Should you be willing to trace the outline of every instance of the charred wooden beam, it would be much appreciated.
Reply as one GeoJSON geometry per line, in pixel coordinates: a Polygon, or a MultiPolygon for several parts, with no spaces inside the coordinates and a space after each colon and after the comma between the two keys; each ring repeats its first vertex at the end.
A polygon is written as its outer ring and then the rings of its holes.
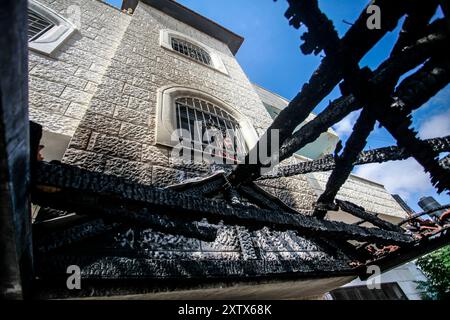
{"type": "Polygon", "coordinates": [[[250,199],[255,203],[264,209],[268,209],[278,211],[282,211],[290,213],[299,214],[298,212],[287,205],[279,199],[270,194],[254,183],[248,186],[247,185],[239,187],[239,190],[242,194],[250,199]]]}
{"type": "Polygon", "coordinates": [[[231,206],[228,202],[189,196],[182,193],[129,183],[117,177],[96,173],[65,165],[53,165],[41,163],[39,167],[36,181],[37,185],[32,194],[33,200],[40,205],[68,211],[95,212],[105,218],[121,216],[126,219],[135,215],[144,210],[148,210],[148,214],[162,214],[180,219],[197,220],[205,218],[210,222],[218,222],[223,221],[231,225],[238,224],[253,229],[262,228],[267,225],[279,231],[295,230],[306,236],[323,237],[358,240],[386,244],[408,245],[414,241],[410,236],[400,233],[371,228],[363,228],[338,222],[322,221],[312,217],[243,206],[231,206]]]}
{"type": "Polygon", "coordinates": [[[324,132],[334,124],[340,121],[352,112],[357,110],[361,107],[353,95],[348,96],[343,96],[331,102],[328,107],[314,119],[307,123],[283,143],[280,149],[280,156],[279,160],[282,161],[292,156],[296,152],[308,144],[316,140],[324,132]]]}
{"type": "Polygon", "coordinates": [[[139,209],[135,209],[131,215],[129,211],[122,209],[116,209],[110,208],[107,213],[112,219],[126,222],[126,223],[141,227],[149,227],[157,231],[169,234],[185,236],[189,238],[194,238],[202,241],[211,242],[216,240],[218,228],[211,225],[206,225],[196,221],[192,222],[184,219],[172,217],[165,215],[157,215],[150,212],[152,211],[146,208],[139,209]]]}
{"type": "MultiPolygon", "coordinates": [[[[120,222],[121,225],[126,225],[139,227],[150,228],[164,233],[185,236],[209,242],[214,241],[217,235],[217,227],[209,225],[200,224],[197,222],[192,222],[163,215],[151,214],[147,208],[140,209],[135,209],[132,214],[128,214],[119,206],[116,208],[110,208],[108,212],[108,219],[116,222],[120,222]]],[[[80,230],[87,229],[88,234],[92,231],[95,235],[102,230],[108,231],[104,223],[92,222],[84,222],[86,223],[67,227],[55,233],[58,234],[68,234],[77,233],[77,231],[71,231],[71,229],[80,230]]],[[[78,209],[77,214],[84,216],[96,216],[96,212],[91,210],[84,212],[78,209]]],[[[80,236],[79,240],[81,241],[84,236],[80,236]]]]}
{"type": "Polygon", "coordinates": [[[168,189],[174,190],[180,192],[190,195],[196,196],[209,197],[214,195],[220,190],[224,190],[229,182],[225,178],[224,172],[220,171],[208,177],[202,178],[197,178],[190,181],[186,181],[182,183],[168,187],[168,189]]]}
{"type": "Polygon", "coordinates": [[[298,29],[301,27],[302,23],[308,27],[308,31],[303,34],[301,38],[304,42],[300,48],[305,55],[313,53],[317,55],[323,50],[328,55],[337,54],[340,49],[340,40],[332,22],[319,8],[317,0],[288,0],[289,7],[284,16],[289,20],[289,24],[298,29]]]}
{"type": "MultiPolygon", "coordinates": [[[[449,62],[442,59],[433,59],[428,62],[418,71],[404,80],[400,85],[397,91],[392,104],[392,108],[396,109],[403,114],[407,114],[427,101],[448,84],[450,71],[449,62]]],[[[357,108],[357,100],[352,96],[338,99],[337,102],[332,104],[315,119],[296,132],[293,136],[286,144],[282,146],[280,160],[282,160],[291,155],[296,151],[319,136],[326,126],[331,126],[331,122],[335,120],[340,120],[345,115],[357,108]]],[[[371,81],[375,86],[384,83],[387,78],[394,79],[423,60],[437,48],[434,44],[444,45],[443,41],[446,37],[442,35],[435,34],[419,40],[416,45],[406,49],[401,53],[385,62],[377,70],[371,81]]],[[[434,25],[439,26],[441,21],[437,21],[434,25]]]]}
{"type": "MultiPolygon", "coordinates": [[[[367,264],[380,266],[382,272],[386,272],[394,268],[416,259],[434,251],[449,244],[450,242],[450,232],[447,233],[433,239],[426,238],[412,246],[407,248],[401,248],[393,252],[386,256],[376,260],[372,261],[367,264]]],[[[365,280],[371,276],[367,274],[367,266],[361,267],[360,278],[361,280],[365,280]]]]}
{"type": "Polygon", "coordinates": [[[447,156],[440,160],[439,163],[443,169],[450,170],[450,155],[447,155],[447,156]]]}
{"type": "Polygon", "coordinates": [[[372,258],[371,254],[367,251],[358,250],[354,245],[347,241],[343,240],[335,239],[331,240],[321,238],[323,239],[315,239],[315,242],[326,248],[330,252],[336,253],[340,251],[344,253],[348,257],[354,261],[352,262],[363,262],[368,260],[372,258]]]}
{"type": "MultiPolygon", "coordinates": [[[[38,271],[41,278],[46,279],[67,279],[67,263],[77,265],[82,268],[83,283],[82,290],[90,284],[89,280],[102,280],[86,290],[83,295],[90,296],[94,291],[99,295],[104,295],[105,290],[98,290],[108,284],[105,280],[125,280],[120,284],[129,286],[134,289],[141,288],[138,293],[151,288],[151,292],[157,292],[164,288],[172,287],[173,291],[181,288],[192,289],[193,283],[197,289],[204,289],[206,284],[215,283],[233,285],[241,283],[255,284],[265,282],[293,280],[330,277],[335,276],[355,276],[355,269],[348,265],[348,260],[339,259],[301,259],[285,261],[251,260],[186,260],[174,259],[170,260],[156,259],[150,259],[143,257],[126,257],[108,256],[102,257],[61,255],[53,256],[49,255],[41,259],[38,271]]],[[[57,298],[68,294],[68,289],[58,292],[57,298]]],[[[114,292],[118,290],[116,281],[113,286],[106,292],[114,292]]]]}
{"type": "MultiPolygon", "coordinates": [[[[440,20],[433,24],[432,33],[425,37],[420,39],[413,45],[405,49],[395,56],[391,57],[383,63],[374,71],[374,75],[370,80],[371,84],[376,86],[384,84],[389,80],[395,79],[427,60],[432,53],[437,51],[444,46],[448,39],[442,32],[443,28],[440,20]],[[435,32],[437,28],[438,33],[435,32]]],[[[348,95],[340,98],[330,103],[328,107],[323,111],[313,120],[302,127],[283,143],[280,149],[280,161],[287,159],[293,154],[308,144],[314,141],[324,132],[334,124],[340,121],[347,115],[361,107],[356,98],[352,95],[348,95]]],[[[445,83],[447,83],[445,79],[446,69],[441,67],[436,67],[444,70],[438,70],[429,63],[424,68],[408,78],[404,80],[405,86],[410,85],[421,86],[421,88],[412,87],[408,90],[399,88],[400,91],[396,94],[396,105],[401,105],[397,100],[413,101],[420,106],[429,99],[430,95],[441,87],[445,83]],[[440,72],[436,75],[432,75],[436,72],[440,72]],[[413,95],[416,91],[417,97],[413,95]]]]}
{"type": "Polygon", "coordinates": [[[33,233],[36,234],[50,233],[59,230],[69,229],[75,225],[81,224],[91,220],[93,220],[85,216],[79,215],[73,212],[67,212],[46,207],[40,207],[38,214],[33,224],[33,233]]]}
{"type": "Polygon", "coordinates": [[[377,118],[380,122],[390,133],[397,141],[399,146],[407,150],[422,166],[430,175],[432,184],[437,188],[438,192],[442,192],[445,190],[450,191],[450,171],[441,166],[438,160],[438,154],[425,142],[416,137],[417,134],[414,130],[409,128],[412,124],[411,117],[405,118],[399,111],[386,108],[379,108],[381,109],[374,110],[377,118]]]}
{"type": "MultiPolygon", "coordinates": [[[[328,155],[323,158],[312,161],[303,162],[293,165],[281,166],[273,173],[262,176],[259,180],[287,177],[314,172],[320,172],[329,171],[335,168],[335,160],[333,155],[328,155]]],[[[354,165],[361,165],[373,163],[380,163],[390,161],[395,161],[404,160],[410,158],[411,156],[405,149],[394,146],[382,148],[361,152],[354,163],[354,165]]],[[[437,153],[450,152],[450,136],[430,139],[424,141],[437,153]]]]}
{"type": "MultiPolygon", "coordinates": [[[[352,93],[358,101],[366,106],[363,110],[355,125],[352,133],[346,143],[346,146],[342,155],[335,158],[336,166],[333,170],[327,182],[325,190],[319,198],[317,204],[314,216],[322,219],[326,216],[328,209],[332,204],[338,192],[349,176],[354,167],[354,163],[359,155],[367,144],[367,139],[374,128],[376,121],[373,110],[382,108],[386,109],[392,105],[391,95],[394,91],[396,85],[403,71],[398,72],[386,72],[388,75],[382,83],[375,84],[369,80],[368,83],[345,79],[341,86],[344,94],[352,93]]],[[[447,78],[442,81],[437,81],[438,84],[444,83],[448,83],[447,78]]]]}
{"type": "Polygon", "coordinates": [[[397,97],[390,106],[383,106],[375,107],[371,106],[371,110],[380,122],[390,133],[397,141],[398,145],[404,148],[421,164],[425,171],[430,174],[432,184],[437,188],[438,192],[442,192],[446,190],[450,193],[450,171],[442,167],[438,160],[438,154],[423,141],[417,138],[417,133],[411,128],[412,122],[410,113],[432,97],[450,82],[450,61],[447,60],[450,53],[450,44],[446,42],[444,47],[433,55],[433,58],[421,69],[417,73],[406,79],[404,84],[399,87],[397,97]]]}
{"type": "MultiPolygon", "coordinates": [[[[353,95],[344,96],[330,103],[330,105],[313,120],[305,125],[284,142],[280,149],[280,153],[279,160],[281,161],[290,157],[294,153],[309,143],[314,141],[324,132],[330,127],[341,120],[350,113],[361,107],[353,95]]],[[[432,33],[429,35],[420,39],[413,45],[405,49],[400,53],[388,59],[374,72],[374,76],[370,80],[373,85],[380,85],[385,83],[389,79],[394,79],[417,66],[428,58],[432,53],[437,51],[448,40],[444,34],[440,33],[432,33]]],[[[403,98],[407,102],[409,97],[418,103],[428,98],[441,86],[445,83],[445,71],[441,69],[437,75],[432,75],[438,71],[428,64],[416,74],[410,77],[405,81],[414,83],[427,91],[427,94],[421,92],[420,88],[411,88],[410,91],[402,90],[396,95],[403,98]],[[413,91],[417,93],[417,99],[410,95],[413,91]]],[[[433,23],[432,31],[442,32],[441,20],[433,23]]],[[[398,100],[401,98],[396,98],[396,104],[399,105],[398,100]]],[[[255,174],[252,176],[256,177],[259,175],[255,174]]]]}
{"type": "MultiPolygon", "coordinates": [[[[336,47],[339,49],[338,54],[327,55],[309,81],[303,87],[301,91],[278,116],[267,130],[260,142],[256,145],[255,150],[259,148],[262,141],[267,142],[270,151],[270,145],[272,130],[278,130],[281,144],[290,136],[297,126],[305,120],[311,112],[333,89],[344,77],[349,81],[357,81],[358,76],[353,73],[359,71],[357,64],[368,51],[389,31],[394,29],[402,15],[406,13],[405,8],[407,1],[374,0],[371,4],[378,5],[383,13],[383,21],[382,28],[378,30],[369,30],[366,25],[369,15],[365,9],[336,47]]],[[[321,39],[327,36],[330,43],[336,42],[336,34],[330,28],[328,22],[324,22],[324,18],[317,5],[317,1],[299,0],[291,3],[299,3],[304,2],[306,6],[314,9],[305,13],[297,12],[294,6],[292,10],[297,14],[297,21],[293,26],[297,26],[300,22],[305,24],[309,29],[310,34],[321,35],[321,39]],[[322,25],[326,26],[323,30],[319,30],[322,25]]],[[[259,177],[260,169],[265,164],[249,165],[249,156],[247,156],[245,163],[238,166],[230,178],[231,183],[238,185],[259,177]]],[[[331,49],[324,44],[316,41],[313,46],[309,43],[308,47],[321,47],[331,49]]],[[[307,35],[308,41],[312,42],[307,35]]],[[[287,15],[292,16],[293,12],[287,15]]]]}
{"type": "Polygon", "coordinates": [[[41,253],[45,253],[67,246],[107,233],[120,227],[121,223],[115,223],[109,224],[105,223],[103,219],[95,219],[95,220],[83,223],[64,230],[60,230],[52,233],[38,236],[35,233],[34,237],[35,249],[41,253]]]}

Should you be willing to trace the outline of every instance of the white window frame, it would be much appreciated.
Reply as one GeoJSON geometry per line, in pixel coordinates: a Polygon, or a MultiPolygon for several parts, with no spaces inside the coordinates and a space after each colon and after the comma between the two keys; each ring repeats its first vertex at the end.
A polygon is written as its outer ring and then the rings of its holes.
{"type": "Polygon", "coordinates": [[[249,151],[257,144],[258,136],[256,131],[248,118],[236,109],[224,102],[202,91],[196,89],[175,85],[158,88],[157,95],[156,139],[156,144],[174,148],[180,141],[172,141],[172,135],[177,129],[177,122],[175,100],[182,97],[189,96],[210,102],[220,108],[229,113],[239,124],[241,133],[249,151]]]}
{"type": "Polygon", "coordinates": [[[160,46],[166,49],[178,54],[183,57],[190,60],[194,61],[199,64],[213,69],[218,71],[224,74],[228,75],[228,72],[222,60],[217,52],[213,49],[198,41],[179,32],[167,29],[160,30],[160,46]],[[196,60],[177,51],[172,48],[172,38],[177,38],[191,43],[196,46],[201,48],[207,52],[211,58],[211,65],[208,65],[196,60]]]}
{"type": "Polygon", "coordinates": [[[29,48],[34,51],[47,55],[50,55],[56,51],[77,29],[75,25],[51,9],[35,0],[28,0],[28,8],[33,11],[52,22],[54,26],[48,30],[38,38],[32,41],[29,41],[29,48]]]}

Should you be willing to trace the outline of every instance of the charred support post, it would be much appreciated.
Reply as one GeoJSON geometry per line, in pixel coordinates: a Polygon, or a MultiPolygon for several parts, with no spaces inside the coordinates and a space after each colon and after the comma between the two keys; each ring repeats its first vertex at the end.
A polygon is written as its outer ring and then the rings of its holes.
{"type": "MultiPolygon", "coordinates": [[[[335,169],[335,159],[331,154],[320,159],[312,161],[298,163],[298,164],[282,166],[278,169],[276,174],[262,176],[259,180],[270,179],[282,177],[288,177],[312,172],[329,171],[335,169]]],[[[353,165],[361,165],[373,163],[380,163],[390,161],[395,161],[404,160],[410,158],[411,156],[405,149],[395,146],[391,146],[362,152],[361,151],[353,165]]],[[[447,137],[430,139],[424,141],[437,153],[450,152],[450,136],[447,137]]],[[[441,166],[445,167],[445,163],[449,160],[444,159],[440,160],[441,166]]]]}
{"type": "Polygon", "coordinates": [[[27,0],[2,0],[0,4],[0,49],[0,179],[1,183],[0,194],[0,298],[15,299],[27,298],[33,274],[32,259],[31,214],[28,191],[30,181],[29,152],[28,97],[27,93],[28,77],[27,0]]]}
{"type": "Polygon", "coordinates": [[[367,138],[374,128],[376,120],[371,115],[368,109],[364,108],[355,126],[354,130],[348,140],[342,156],[337,156],[336,160],[336,166],[331,175],[327,183],[325,191],[319,198],[317,202],[317,207],[313,215],[323,220],[326,215],[330,205],[332,204],[339,190],[348,178],[354,167],[354,163],[360,153],[363,149],[367,142],[367,138]]]}

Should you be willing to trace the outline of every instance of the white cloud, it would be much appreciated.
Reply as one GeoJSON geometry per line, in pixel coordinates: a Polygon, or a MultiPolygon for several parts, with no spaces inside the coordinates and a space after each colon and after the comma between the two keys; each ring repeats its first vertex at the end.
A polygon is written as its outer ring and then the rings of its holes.
{"type": "Polygon", "coordinates": [[[352,131],[354,125],[360,114],[360,111],[355,111],[357,112],[353,112],[346,117],[338,123],[333,126],[333,128],[341,139],[345,139],[352,131]]]}
{"type": "Polygon", "coordinates": [[[450,109],[445,112],[434,116],[433,116],[422,124],[419,129],[419,135],[422,139],[426,139],[431,138],[450,135],[450,109]]]}
{"type": "Polygon", "coordinates": [[[430,180],[429,175],[425,173],[421,165],[417,163],[414,159],[409,159],[402,161],[395,161],[378,164],[369,164],[357,167],[354,173],[357,175],[384,185],[389,192],[393,194],[400,194],[406,201],[407,199],[414,200],[410,197],[415,193],[419,193],[424,194],[433,190],[430,180]]]}
{"type": "Polygon", "coordinates": [[[446,105],[450,99],[450,85],[446,85],[448,86],[446,87],[440,91],[420,108],[422,110],[428,108],[438,107],[444,105],[446,105]]]}

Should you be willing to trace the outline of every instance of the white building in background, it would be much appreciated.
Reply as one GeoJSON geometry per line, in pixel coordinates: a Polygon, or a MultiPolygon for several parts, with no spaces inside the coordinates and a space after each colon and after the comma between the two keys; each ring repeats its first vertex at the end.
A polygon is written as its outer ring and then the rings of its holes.
{"type": "MultiPolygon", "coordinates": [[[[421,300],[421,292],[417,287],[419,281],[426,281],[426,278],[413,261],[383,274],[379,278],[381,282],[380,290],[368,290],[367,282],[357,279],[325,296],[328,299],[350,300],[355,299],[398,299],[421,300]]],[[[352,174],[337,197],[352,202],[364,202],[364,207],[384,220],[397,224],[405,217],[406,209],[399,205],[396,198],[386,193],[384,186],[380,184],[352,174]],[[373,193],[368,197],[362,191],[370,185],[373,193]],[[374,201],[377,197],[379,201],[374,201]]],[[[341,138],[330,128],[327,133],[322,134],[315,142],[307,145],[296,153],[299,158],[317,159],[334,151],[336,145],[341,138]]],[[[274,118],[289,104],[288,100],[257,85],[254,85],[255,89],[272,118],[274,118]]],[[[310,185],[319,196],[324,191],[329,173],[311,173],[307,174],[310,185]]],[[[342,212],[328,214],[331,219],[338,221],[343,221],[347,223],[357,223],[358,219],[342,212]]],[[[307,120],[311,121],[314,117],[312,113],[307,120]]]]}

